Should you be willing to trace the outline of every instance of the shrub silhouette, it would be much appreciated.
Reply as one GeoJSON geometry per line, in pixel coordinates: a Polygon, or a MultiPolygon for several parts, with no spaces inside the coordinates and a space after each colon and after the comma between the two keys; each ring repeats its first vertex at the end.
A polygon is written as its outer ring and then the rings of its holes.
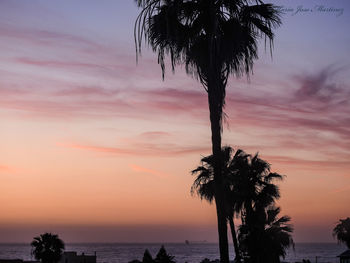
{"type": "Polygon", "coordinates": [[[145,250],[142,261],[136,260],[137,259],[128,262],[130,263],[177,263],[173,260],[174,258],[174,256],[169,255],[166,251],[163,244],[157,254],[155,259],[153,259],[148,249],[145,250]]]}
{"type": "Polygon", "coordinates": [[[144,253],[143,259],[142,262],[145,263],[153,263],[154,261],[148,249],[146,249],[144,253]]]}
{"type": "Polygon", "coordinates": [[[162,245],[155,259],[155,262],[158,263],[175,263],[174,258],[175,257],[168,254],[167,253],[163,245],[162,245]]]}

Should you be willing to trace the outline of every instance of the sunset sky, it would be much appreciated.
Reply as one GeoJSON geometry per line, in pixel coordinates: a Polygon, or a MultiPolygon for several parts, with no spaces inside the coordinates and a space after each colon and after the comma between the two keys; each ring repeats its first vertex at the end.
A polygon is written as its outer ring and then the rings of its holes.
{"type": "MultiPolygon", "coordinates": [[[[133,31],[134,22],[139,10],[133,0],[28,1],[0,0],[0,7],[0,224],[0,242],[29,242],[32,237],[46,231],[57,233],[67,242],[124,242],[204,240],[217,241],[215,207],[190,195],[190,187],[193,181],[190,171],[198,165],[201,157],[210,154],[210,134],[207,99],[204,89],[179,66],[174,74],[168,69],[163,82],[156,55],[144,46],[142,57],[136,65],[133,31]]],[[[272,170],[287,176],[280,185],[282,197],[278,203],[282,208],[282,214],[290,215],[295,228],[294,237],[296,242],[314,241],[334,242],[331,231],[339,219],[350,216],[350,36],[350,4],[348,0],[314,1],[288,0],[277,3],[288,9],[282,17],[283,25],[276,31],[273,58],[262,40],[259,52],[260,59],[255,63],[253,77],[237,79],[231,78],[228,83],[225,111],[227,115],[223,136],[223,142],[252,154],[257,152],[272,165],[272,170]],[[295,12],[300,5],[304,12],[295,12]]]]}

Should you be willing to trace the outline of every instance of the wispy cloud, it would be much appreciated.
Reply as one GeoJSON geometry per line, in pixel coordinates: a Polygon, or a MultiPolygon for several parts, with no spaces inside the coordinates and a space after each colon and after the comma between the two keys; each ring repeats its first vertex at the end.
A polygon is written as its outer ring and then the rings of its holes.
{"type": "Polygon", "coordinates": [[[58,146],[68,148],[84,150],[92,152],[109,154],[120,155],[144,156],[153,157],[168,157],[184,155],[196,153],[201,154],[199,153],[207,152],[210,150],[208,147],[192,146],[183,146],[170,143],[166,144],[146,143],[142,143],[131,145],[127,147],[107,147],[103,146],[89,145],[74,143],[57,143],[58,146]]]}
{"type": "Polygon", "coordinates": [[[158,178],[162,178],[162,179],[170,177],[169,176],[169,175],[165,173],[152,169],[151,169],[137,165],[133,164],[129,164],[129,166],[133,171],[145,174],[147,174],[158,177],[158,178]]]}
{"type": "Polygon", "coordinates": [[[331,191],[332,192],[328,192],[331,194],[342,193],[340,192],[350,191],[350,185],[346,185],[348,186],[344,186],[331,191]]]}
{"type": "Polygon", "coordinates": [[[317,100],[324,103],[331,103],[335,99],[341,98],[345,100],[344,95],[350,96],[350,90],[344,90],[336,83],[335,78],[338,73],[346,68],[338,67],[331,65],[313,74],[304,74],[296,76],[295,77],[296,82],[299,83],[300,87],[295,93],[295,100],[300,101],[309,100],[307,101],[317,100]]]}
{"type": "Polygon", "coordinates": [[[13,25],[7,24],[2,24],[0,27],[0,33],[3,38],[9,38],[16,39],[22,43],[31,44],[42,46],[58,46],[65,47],[73,45],[81,51],[90,52],[93,50],[97,51],[103,49],[103,45],[101,45],[95,42],[83,37],[63,32],[51,31],[47,30],[43,30],[31,28],[18,27],[13,25]]]}
{"type": "Polygon", "coordinates": [[[30,58],[22,57],[16,59],[17,62],[23,64],[41,67],[45,67],[60,68],[69,69],[70,67],[77,68],[94,68],[98,69],[99,68],[103,68],[103,66],[99,64],[85,63],[81,62],[69,61],[49,60],[41,60],[30,58]]]}
{"type": "Polygon", "coordinates": [[[272,163],[277,163],[291,166],[292,167],[296,167],[304,169],[319,170],[323,170],[326,168],[324,167],[342,168],[347,169],[345,168],[350,168],[350,165],[348,161],[344,160],[314,160],[298,158],[288,157],[283,156],[279,156],[264,155],[265,159],[272,163]]]}

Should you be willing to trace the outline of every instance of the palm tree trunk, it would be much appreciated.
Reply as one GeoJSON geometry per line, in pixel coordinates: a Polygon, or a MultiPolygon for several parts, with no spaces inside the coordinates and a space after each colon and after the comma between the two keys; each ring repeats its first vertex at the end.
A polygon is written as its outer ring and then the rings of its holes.
{"type": "Polygon", "coordinates": [[[237,237],[234,223],[233,216],[229,216],[229,221],[232,237],[234,247],[235,255],[235,261],[237,262],[241,262],[240,250],[239,249],[237,237]]]}
{"type": "Polygon", "coordinates": [[[221,122],[222,108],[220,102],[218,102],[218,95],[213,92],[209,92],[213,89],[208,88],[208,99],[209,103],[210,117],[212,137],[212,151],[214,159],[214,171],[215,193],[215,199],[217,215],[218,232],[219,238],[220,260],[223,263],[228,263],[229,261],[228,245],[227,230],[227,224],[225,208],[225,199],[222,185],[221,166],[221,122]]]}
{"type": "Polygon", "coordinates": [[[224,191],[222,191],[222,177],[221,142],[222,120],[223,105],[225,94],[225,86],[221,81],[221,64],[216,61],[217,57],[218,48],[216,45],[216,36],[218,28],[218,20],[216,12],[215,1],[208,1],[209,5],[209,21],[206,29],[208,36],[208,44],[207,57],[208,61],[207,82],[208,99],[210,116],[211,130],[212,149],[214,169],[214,177],[215,199],[217,215],[218,232],[219,238],[220,260],[221,263],[229,263],[228,239],[227,236],[227,219],[226,212],[224,191]]]}

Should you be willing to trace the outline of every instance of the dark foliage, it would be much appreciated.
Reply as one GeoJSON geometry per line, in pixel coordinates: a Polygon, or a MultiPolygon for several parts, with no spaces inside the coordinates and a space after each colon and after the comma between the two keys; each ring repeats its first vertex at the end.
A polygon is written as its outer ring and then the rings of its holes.
{"type": "Polygon", "coordinates": [[[245,262],[254,263],[265,262],[276,263],[280,263],[280,257],[285,258],[287,249],[291,246],[295,246],[291,234],[294,228],[289,223],[291,219],[287,216],[278,217],[281,208],[271,206],[267,208],[254,208],[254,210],[250,212],[251,219],[247,223],[240,226],[239,231],[239,236],[240,248],[245,258],[245,262]]]}
{"type": "MultiPolygon", "coordinates": [[[[253,156],[248,154],[241,150],[234,151],[231,147],[227,146],[223,148],[221,153],[223,186],[221,190],[224,192],[227,217],[231,227],[233,240],[235,245],[236,259],[237,262],[241,261],[241,253],[247,262],[280,262],[280,257],[284,257],[288,247],[293,245],[293,241],[291,237],[292,227],[289,223],[290,219],[289,216],[277,217],[281,209],[273,207],[275,202],[280,196],[279,188],[273,183],[277,180],[282,180],[283,176],[279,174],[271,172],[269,163],[261,159],[257,154],[253,156]],[[239,244],[235,242],[236,234],[234,228],[233,217],[233,213],[241,214],[242,225],[239,229],[239,244]]],[[[192,194],[196,193],[203,199],[207,200],[211,203],[215,198],[213,156],[212,155],[201,158],[201,165],[191,172],[197,176],[191,188],[192,194]]]]}
{"type": "Polygon", "coordinates": [[[35,259],[39,260],[44,263],[57,263],[60,259],[63,253],[65,247],[63,241],[56,235],[49,233],[45,233],[37,237],[34,237],[33,241],[31,242],[32,250],[32,255],[34,255],[35,259]]]}
{"type": "Polygon", "coordinates": [[[145,250],[142,261],[136,260],[130,261],[129,263],[169,263],[176,263],[174,260],[174,256],[169,255],[163,245],[161,247],[157,254],[155,259],[153,259],[148,249],[145,250]]]}
{"type": "Polygon", "coordinates": [[[174,258],[174,256],[169,255],[166,251],[164,247],[165,246],[161,246],[160,250],[159,251],[156,256],[156,257],[154,261],[156,262],[154,263],[175,263],[174,258]]]}
{"type": "Polygon", "coordinates": [[[339,222],[333,230],[333,236],[336,237],[339,242],[342,243],[346,244],[346,245],[350,250],[350,219],[349,217],[345,219],[340,219],[339,222]]]}
{"type": "Polygon", "coordinates": [[[143,259],[142,262],[145,263],[153,263],[154,261],[148,249],[146,249],[144,253],[143,259]]]}
{"type": "Polygon", "coordinates": [[[203,259],[200,263],[220,263],[220,261],[218,260],[211,260],[207,258],[203,259]]]}

